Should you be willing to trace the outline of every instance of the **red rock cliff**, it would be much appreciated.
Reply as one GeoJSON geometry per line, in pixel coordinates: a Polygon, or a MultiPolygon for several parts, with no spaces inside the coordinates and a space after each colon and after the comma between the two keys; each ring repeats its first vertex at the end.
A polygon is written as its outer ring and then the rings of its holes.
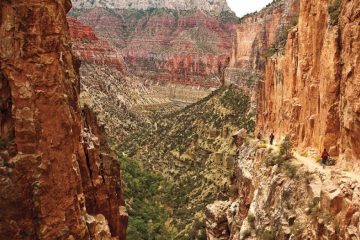
{"type": "Polygon", "coordinates": [[[109,239],[113,237],[124,240],[127,218],[121,193],[119,166],[107,144],[101,128],[97,126],[96,119],[89,109],[80,110],[78,101],[79,85],[78,65],[71,52],[70,37],[65,15],[71,6],[71,1],[38,0],[0,1],[0,83],[1,100],[0,203],[0,239],[101,239],[109,239]]]}
{"type": "Polygon", "coordinates": [[[360,2],[355,0],[343,1],[336,7],[336,1],[317,1],[301,0],[300,5],[299,24],[290,30],[287,39],[284,54],[277,54],[267,59],[264,80],[260,87],[258,102],[258,129],[265,131],[274,130],[277,136],[282,136],[290,133],[299,147],[314,147],[319,149],[326,148],[330,149],[330,154],[334,156],[339,154],[342,158],[341,164],[360,165],[360,153],[359,149],[360,143],[360,107],[359,95],[360,47],[360,2]],[[340,11],[339,16],[334,13],[337,9],[340,11]]]}
{"type": "Polygon", "coordinates": [[[82,61],[93,63],[100,65],[105,65],[113,67],[117,69],[122,72],[124,72],[126,68],[120,50],[113,46],[107,41],[98,38],[92,28],[81,23],[74,18],[70,17],[67,17],[68,25],[69,23],[70,33],[72,40],[73,51],[78,55],[82,61]]]}
{"type": "Polygon", "coordinates": [[[357,137],[359,133],[360,124],[358,115],[359,109],[359,100],[354,97],[359,95],[359,1],[330,1],[290,0],[277,2],[257,13],[244,17],[237,27],[237,34],[229,69],[226,74],[226,82],[231,83],[251,82],[261,79],[257,93],[258,103],[257,129],[268,134],[272,129],[279,139],[289,133],[299,148],[312,147],[319,149],[328,148],[332,156],[340,155],[345,160],[340,163],[359,164],[360,153],[357,147],[360,143],[357,137]],[[337,17],[336,11],[340,11],[337,17]]]}
{"type": "Polygon", "coordinates": [[[171,82],[191,85],[212,86],[219,86],[223,66],[227,65],[231,49],[231,42],[235,17],[231,12],[223,12],[223,22],[220,18],[200,10],[182,11],[160,8],[144,10],[104,8],[95,7],[90,9],[77,9],[76,16],[78,21],[93,28],[98,36],[117,46],[121,51],[130,72],[136,75],[163,82],[171,82]]]}

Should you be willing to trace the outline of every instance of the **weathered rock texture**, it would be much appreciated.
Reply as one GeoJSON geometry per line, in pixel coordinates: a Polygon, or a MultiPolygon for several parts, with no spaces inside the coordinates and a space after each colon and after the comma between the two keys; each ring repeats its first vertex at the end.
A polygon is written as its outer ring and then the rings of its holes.
{"type": "Polygon", "coordinates": [[[229,68],[225,73],[227,83],[235,83],[244,87],[260,85],[257,93],[258,103],[257,130],[267,134],[273,131],[278,138],[290,133],[298,148],[313,147],[319,149],[328,148],[332,156],[341,156],[343,160],[339,164],[359,165],[360,153],[358,147],[360,143],[358,137],[360,124],[359,113],[359,100],[354,96],[359,96],[359,86],[360,82],[359,73],[359,21],[360,1],[311,1],[287,0],[273,4],[258,13],[244,17],[237,27],[237,35],[229,68]],[[335,14],[339,9],[339,17],[335,14]]]}
{"type": "Polygon", "coordinates": [[[227,10],[222,11],[216,14],[196,7],[189,9],[185,7],[173,8],[168,8],[166,3],[154,8],[135,9],[131,6],[114,6],[100,7],[97,3],[91,8],[78,6],[71,14],[77,18],[81,23],[92,27],[100,38],[104,39],[119,48],[131,73],[158,81],[199,86],[205,86],[212,87],[221,85],[224,67],[228,64],[230,55],[234,24],[236,20],[234,13],[227,10]]]}
{"type": "Polygon", "coordinates": [[[73,57],[71,50],[70,37],[66,20],[66,13],[71,7],[71,1],[36,0],[16,1],[0,1],[0,60],[1,106],[0,217],[0,239],[108,239],[115,238],[124,240],[127,218],[121,193],[119,166],[107,144],[101,128],[97,126],[96,119],[89,109],[80,110],[78,100],[80,84],[78,72],[78,63],[73,57]]]}
{"type": "Polygon", "coordinates": [[[207,233],[208,239],[255,239],[342,239],[358,239],[360,235],[359,214],[360,216],[359,201],[360,186],[358,175],[349,175],[329,169],[324,169],[317,165],[313,168],[296,160],[289,160],[281,165],[270,166],[269,163],[276,153],[262,147],[258,140],[251,140],[239,148],[239,156],[236,162],[236,166],[232,180],[233,196],[227,201],[217,202],[207,207],[209,212],[207,216],[207,233]]]}
{"type": "Polygon", "coordinates": [[[269,53],[269,49],[274,45],[278,45],[278,43],[283,36],[285,31],[297,21],[299,10],[299,0],[290,0],[288,1],[279,1],[270,5],[259,12],[244,16],[236,27],[236,34],[233,46],[232,47],[232,53],[229,66],[226,70],[225,78],[226,84],[234,84],[253,89],[262,77],[265,68],[266,58],[269,53]]]}
{"type": "Polygon", "coordinates": [[[303,0],[300,4],[299,24],[289,31],[283,56],[282,54],[268,58],[266,66],[264,80],[260,87],[258,106],[258,129],[268,130],[273,129],[278,136],[290,133],[299,147],[311,146],[319,149],[324,148],[330,149],[330,154],[335,156],[340,153],[343,158],[342,164],[348,163],[352,165],[360,166],[360,153],[359,149],[360,141],[357,136],[360,134],[359,99],[360,90],[359,86],[360,52],[360,1],[343,1],[339,7],[341,12],[338,17],[339,25],[331,25],[332,20],[328,8],[336,4],[331,1],[307,1],[303,0]]]}
{"type": "Polygon", "coordinates": [[[85,0],[74,0],[73,3],[75,8],[89,8],[98,7],[113,8],[122,9],[129,8],[138,9],[161,8],[165,8],[177,10],[187,10],[198,9],[214,13],[219,13],[223,11],[231,11],[227,4],[225,0],[185,0],[181,1],[173,0],[157,0],[153,1],[133,0],[124,0],[120,1],[116,0],[97,0],[93,1],[85,0]]]}
{"type": "Polygon", "coordinates": [[[93,63],[100,65],[105,65],[113,67],[117,69],[122,72],[126,71],[126,67],[120,50],[110,44],[108,41],[99,39],[91,27],[82,24],[74,18],[68,16],[67,20],[69,25],[71,38],[72,38],[73,51],[80,56],[80,60],[88,62],[93,63]]]}

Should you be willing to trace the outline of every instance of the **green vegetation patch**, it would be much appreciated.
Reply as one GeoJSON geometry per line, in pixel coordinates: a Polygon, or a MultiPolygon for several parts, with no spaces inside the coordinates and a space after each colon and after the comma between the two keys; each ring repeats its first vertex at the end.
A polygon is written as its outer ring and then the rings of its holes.
{"type": "MultiPolygon", "coordinates": [[[[205,239],[205,216],[204,212],[207,205],[218,199],[221,194],[226,195],[231,194],[227,185],[231,172],[227,167],[229,159],[233,158],[237,149],[231,145],[232,140],[231,133],[242,128],[253,131],[255,124],[251,109],[250,98],[241,90],[231,86],[219,89],[200,101],[178,111],[165,115],[159,114],[151,127],[142,130],[132,135],[119,147],[119,151],[139,161],[144,171],[151,172],[156,175],[160,175],[162,179],[148,180],[160,185],[159,199],[154,196],[159,205],[170,210],[155,222],[162,222],[167,224],[165,229],[158,228],[157,233],[162,232],[172,234],[169,239],[185,240],[192,239],[205,239]]],[[[148,220],[142,221],[142,226],[150,220],[141,214],[137,220],[141,222],[142,217],[148,220]]],[[[140,181],[144,187],[155,191],[159,187],[150,187],[140,181]]],[[[136,209],[133,215],[138,211],[146,211],[138,207],[140,206],[134,201],[136,209]]],[[[133,173],[133,182],[139,182],[135,179],[142,176],[133,173]]],[[[133,224],[140,224],[130,220],[130,229],[134,229],[133,224]]],[[[130,198],[133,193],[128,193],[130,198]]]]}
{"type": "Polygon", "coordinates": [[[127,231],[128,239],[137,240],[147,239],[166,240],[171,239],[171,231],[167,226],[166,222],[169,217],[170,213],[167,209],[162,206],[163,197],[165,193],[166,180],[159,174],[152,172],[141,167],[138,161],[120,155],[121,169],[124,185],[124,195],[127,202],[127,207],[129,215],[129,226],[127,231]]]}
{"type": "Polygon", "coordinates": [[[341,12],[341,0],[333,0],[331,4],[328,7],[328,11],[330,19],[329,22],[331,26],[334,26],[338,24],[340,12],[341,12]]]}

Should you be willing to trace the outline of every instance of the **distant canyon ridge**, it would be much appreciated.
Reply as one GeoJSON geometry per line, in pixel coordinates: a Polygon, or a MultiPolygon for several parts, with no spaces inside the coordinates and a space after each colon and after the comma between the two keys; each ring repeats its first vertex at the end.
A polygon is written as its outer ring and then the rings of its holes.
{"type": "Polygon", "coordinates": [[[229,64],[235,27],[237,18],[227,5],[225,0],[213,1],[208,0],[186,1],[116,1],[112,0],[104,1],[91,1],[82,0],[73,2],[73,8],[68,16],[70,30],[74,39],[74,51],[79,53],[82,61],[86,61],[113,66],[120,70],[142,77],[152,82],[171,83],[205,87],[216,87],[221,85],[224,75],[224,70],[229,64]]]}

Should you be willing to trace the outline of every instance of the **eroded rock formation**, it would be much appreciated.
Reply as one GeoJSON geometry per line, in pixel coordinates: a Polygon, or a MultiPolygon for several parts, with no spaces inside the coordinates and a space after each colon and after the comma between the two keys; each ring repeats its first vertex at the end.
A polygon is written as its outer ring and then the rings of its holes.
{"type": "Polygon", "coordinates": [[[0,60],[1,106],[0,216],[0,239],[124,239],[127,219],[121,192],[119,165],[106,143],[106,138],[103,134],[102,128],[98,127],[96,119],[89,109],[80,110],[78,101],[80,85],[78,71],[79,63],[72,55],[69,31],[66,21],[66,13],[71,7],[71,1],[41,1],[33,0],[15,1],[0,1],[0,60]]]}
{"type": "Polygon", "coordinates": [[[125,0],[121,1],[113,0],[97,0],[93,1],[83,0],[74,0],[73,2],[75,8],[85,8],[102,7],[122,9],[127,8],[139,9],[160,8],[165,8],[177,10],[191,10],[195,8],[205,11],[215,13],[219,13],[223,11],[230,11],[230,10],[225,0],[185,0],[181,1],[173,0],[157,0],[153,1],[131,0],[125,0]]]}
{"type": "Polygon", "coordinates": [[[105,65],[113,67],[122,72],[126,71],[126,67],[121,54],[120,50],[110,44],[108,41],[99,39],[91,27],[82,24],[74,18],[68,16],[67,20],[69,25],[71,38],[72,38],[73,51],[80,56],[81,60],[84,61],[101,65],[105,65]]]}
{"type": "MultiPolygon", "coordinates": [[[[81,23],[91,26],[99,37],[111,43],[120,49],[130,72],[138,76],[144,76],[149,79],[167,83],[168,82],[199,86],[215,87],[221,85],[222,71],[229,61],[233,31],[233,26],[236,20],[234,13],[230,12],[228,8],[223,7],[221,11],[203,10],[207,6],[196,7],[198,1],[193,1],[193,6],[190,10],[179,2],[176,8],[168,7],[168,3],[155,4],[156,7],[149,6],[142,8],[136,8],[135,4],[130,6],[116,5],[110,5],[103,3],[95,3],[89,7],[90,1],[84,1],[88,4],[76,4],[76,8],[71,12],[81,23]]],[[[226,6],[225,1],[214,1],[213,6],[218,4],[226,6]]]]}
{"type": "Polygon", "coordinates": [[[258,105],[257,130],[267,134],[272,130],[279,139],[285,135],[291,135],[297,146],[301,148],[311,147],[321,150],[325,148],[329,149],[332,156],[340,155],[343,160],[340,164],[359,165],[360,154],[358,150],[359,140],[355,136],[359,134],[358,101],[353,97],[359,94],[358,86],[359,82],[358,72],[359,68],[359,1],[327,1],[323,2],[311,1],[288,0],[275,3],[257,13],[244,17],[237,27],[237,35],[230,64],[230,68],[226,70],[226,82],[248,87],[260,85],[257,91],[258,105]]]}
{"type": "Polygon", "coordinates": [[[209,212],[207,216],[207,238],[216,240],[223,239],[229,240],[242,239],[354,239],[359,238],[360,232],[359,217],[360,213],[359,204],[360,189],[359,178],[356,174],[348,174],[335,170],[323,168],[313,163],[308,163],[306,158],[297,157],[297,159],[288,160],[280,165],[271,166],[272,159],[277,154],[275,149],[260,147],[262,143],[257,140],[251,140],[239,148],[239,153],[232,181],[233,194],[228,201],[219,201],[207,207],[209,212]]]}
{"type": "Polygon", "coordinates": [[[285,135],[289,135],[287,145],[267,146],[265,142],[248,138],[238,150],[238,157],[232,178],[231,190],[229,200],[217,202],[207,207],[213,212],[207,216],[207,234],[209,239],[356,239],[360,237],[359,213],[359,176],[355,171],[359,166],[359,139],[354,136],[359,134],[359,99],[353,98],[359,94],[360,1],[330,1],[299,0],[300,5],[290,0],[276,3],[256,14],[245,17],[238,27],[238,33],[229,71],[226,76],[241,76],[233,79],[225,79],[231,82],[236,78],[241,84],[249,79],[238,73],[257,71],[263,72],[263,77],[259,76],[257,99],[257,132],[266,133],[275,132],[277,143],[285,143],[282,139],[285,135]],[[336,166],[322,168],[315,160],[319,155],[319,148],[329,148],[331,156],[340,156],[336,166]],[[290,12],[299,13],[298,21],[288,24],[286,28],[281,28],[281,22],[286,22],[290,12]],[[283,152],[286,148],[290,149],[291,141],[298,150],[288,155],[283,152]],[[278,26],[271,24],[267,26],[263,19],[278,22],[278,26]],[[261,25],[259,33],[253,31],[255,25],[261,25]],[[269,37],[257,38],[258,34],[268,33],[269,37]],[[273,38],[270,33],[277,29],[273,38]],[[247,31],[246,24],[250,26],[247,31]]]}
{"type": "Polygon", "coordinates": [[[343,160],[339,163],[359,166],[360,153],[358,147],[360,143],[358,136],[360,132],[359,103],[359,88],[360,80],[359,76],[360,62],[359,56],[360,48],[360,20],[359,16],[360,6],[359,1],[327,1],[323,2],[313,1],[301,1],[300,6],[299,24],[290,30],[287,38],[284,54],[278,54],[268,58],[266,66],[264,80],[260,87],[258,106],[258,129],[268,130],[273,129],[278,136],[290,134],[299,147],[314,147],[320,149],[325,148],[330,149],[330,154],[336,156],[340,154],[343,160]],[[339,11],[338,17],[333,11],[339,11]],[[334,25],[334,21],[339,23],[334,25]]]}

